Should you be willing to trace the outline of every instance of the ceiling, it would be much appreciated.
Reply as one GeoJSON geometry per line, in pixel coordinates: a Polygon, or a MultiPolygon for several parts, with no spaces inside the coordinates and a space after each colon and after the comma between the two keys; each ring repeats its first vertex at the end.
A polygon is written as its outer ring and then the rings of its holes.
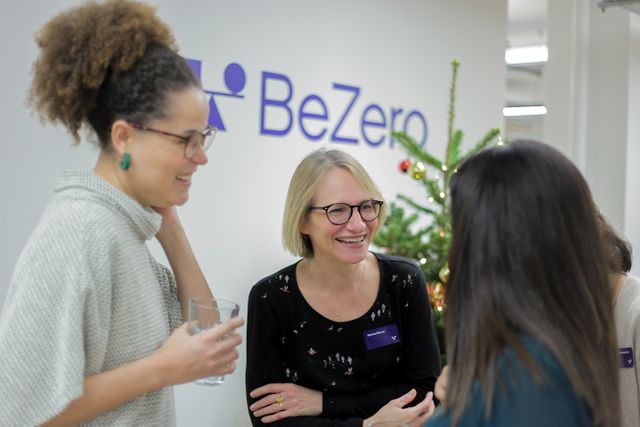
{"type": "Polygon", "coordinates": [[[508,0],[508,30],[507,39],[508,47],[546,43],[546,28],[547,0],[508,0]]]}
{"type": "Polygon", "coordinates": [[[614,6],[618,6],[623,8],[631,12],[636,14],[640,14],[640,0],[599,0],[598,4],[603,10],[609,7],[614,6]]]}
{"type": "MultiPolygon", "coordinates": [[[[547,44],[547,5],[551,0],[508,0],[508,27],[506,48],[531,45],[547,44]]],[[[505,96],[505,106],[517,106],[544,105],[543,79],[545,63],[536,64],[507,65],[505,96]]],[[[505,117],[505,135],[507,139],[525,138],[543,140],[544,116],[505,117]]],[[[611,7],[621,7],[633,13],[640,14],[640,0],[575,0],[579,1],[591,1],[604,9],[611,7]]]]}
{"type": "MultiPolygon", "coordinates": [[[[507,47],[511,47],[546,44],[547,40],[547,0],[508,0],[508,20],[507,47]]],[[[520,65],[508,65],[506,75],[505,106],[516,106],[543,105],[543,85],[542,76],[544,69],[544,64],[524,64],[520,65]]],[[[507,139],[512,140],[520,138],[543,140],[543,124],[544,116],[526,116],[524,117],[511,117],[505,118],[505,135],[507,139]]]]}

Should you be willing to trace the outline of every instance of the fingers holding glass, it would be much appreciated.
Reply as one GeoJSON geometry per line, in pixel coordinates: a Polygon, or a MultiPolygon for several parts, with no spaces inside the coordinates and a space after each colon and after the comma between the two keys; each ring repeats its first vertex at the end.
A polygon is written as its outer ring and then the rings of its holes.
{"type": "MultiPolygon", "coordinates": [[[[204,334],[212,329],[216,329],[223,323],[238,316],[239,312],[239,305],[233,302],[220,299],[193,298],[188,301],[189,333],[192,335],[204,334]]],[[[231,372],[227,368],[231,368],[231,363],[237,359],[237,354],[234,343],[240,338],[236,333],[230,332],[218,337],[218,334],[211,332],[212,339],[216,338],[212,345],[212,351],[223,353],[211,364],[217,369],[225,373],[231,372]]],[[[199,379],[194,382],[200,385],[216,385],[224,383],[224,375],[220,374],[199,379]]]]}

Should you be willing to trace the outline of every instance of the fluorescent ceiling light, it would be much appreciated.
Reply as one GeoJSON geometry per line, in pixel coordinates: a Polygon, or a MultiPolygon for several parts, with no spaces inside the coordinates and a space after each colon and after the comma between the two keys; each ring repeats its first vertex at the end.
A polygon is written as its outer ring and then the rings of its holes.
{"type": "Polygon", "coordinates": [[[508,48],[505,52],[505,60],[507,64],[512,64],[539,63],[548,61],[548,49],[546,45],[536,45],[534,46],[528,46],[508,48]]]}
{"type": "Polygon", "coordinates": [[[530,106],[508,107],[503,107],[503,115],[506,117],[522,116],[545,115],[547,112],[547,107],[539,105],[541,106],[530,106]]]}

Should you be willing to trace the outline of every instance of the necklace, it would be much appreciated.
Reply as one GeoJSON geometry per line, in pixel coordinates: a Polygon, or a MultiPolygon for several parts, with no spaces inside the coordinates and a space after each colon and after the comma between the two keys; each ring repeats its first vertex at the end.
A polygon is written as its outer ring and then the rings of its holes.
{"type": "MultiPolygon", "coordinates": [[[[349,303],[346,304],[341,308],[336,311],[335,309],[325,302],[326,301],[317,294],[318,299],[326,309],[330,311],[337,319],[350,307],[349,303]]],[[[364,264],[361,269],[362,271],[359,285],[355,296],[359,297],[363,286],[365,273],[365,269],[364,264]]],[[[310,280],[311,278],[310,265],[307,262],[306,266],[307,274],[310,280]]]]}

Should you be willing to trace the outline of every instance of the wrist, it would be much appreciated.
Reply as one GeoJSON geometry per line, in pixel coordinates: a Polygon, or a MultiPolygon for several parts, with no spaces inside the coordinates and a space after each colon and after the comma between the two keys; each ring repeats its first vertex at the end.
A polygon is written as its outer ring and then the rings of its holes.
{"type": "Polygon", "coordinates": [[[319,405],[317,408],[318,412],[318,416],[323,416],[324,414],[324,393],[321,391],[317,391],[317,395],[319,396],[319,405]]]}
{"type": "Polygon", "coordinates": [[[165,250],[169,249],[170,247],[180,243],[184,239],[185,235],[184,229],[183,229],[181,224],[179,222],[177,223],[163,224],[159,231],[157,232],[156,237],[165,250]]]}
{"type": "Polygon", "coordinates": [[[144,363],[145,367],[145,371],[150,382],[149,385],[152,391],[162,389],[162,388],[175,385],[175,381],[172,380],[170,373],[175,372],[176,371],[169,361],[164,356],[161,351],[157,351],[139,361],[144,363]]]}

